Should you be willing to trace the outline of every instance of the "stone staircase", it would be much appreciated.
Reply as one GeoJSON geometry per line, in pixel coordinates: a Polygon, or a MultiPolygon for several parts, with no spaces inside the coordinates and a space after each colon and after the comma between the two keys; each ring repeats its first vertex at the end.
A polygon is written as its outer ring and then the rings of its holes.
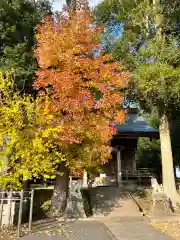
{"type": "Polygon", "coordinates": [[[140,213],[139,208],[131,197],[131,196],[127,190],[123,188],[115,187],[95,187],[97,188],[93,188],[90,190],[91,200],[93,211],[93,218],[98,220],[105,217],[109,219],[110,218],[135,217],[140,217],[141,215],[141,211],[140,213]]]}

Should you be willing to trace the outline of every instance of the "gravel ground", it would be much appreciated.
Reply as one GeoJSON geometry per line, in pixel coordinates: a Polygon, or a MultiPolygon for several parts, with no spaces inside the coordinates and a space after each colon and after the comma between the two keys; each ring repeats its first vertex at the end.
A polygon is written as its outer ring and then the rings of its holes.
{"type": "Polygon", "coordinates": [[[180,240],[180,221],[164,221],[156,220],[151,222],[154,227],[162,232],[163,232],[174,238],[176,240],[180,240]]]}

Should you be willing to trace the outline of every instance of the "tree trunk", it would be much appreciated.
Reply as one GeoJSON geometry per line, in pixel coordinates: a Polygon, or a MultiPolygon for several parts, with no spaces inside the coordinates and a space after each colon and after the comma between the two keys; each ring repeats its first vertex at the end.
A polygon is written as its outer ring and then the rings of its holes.
{"type": "Polygon", "coordinates": [[[180,202],[180,197],[176,189],[174,173],[173,162],[172,150],[171,145],[170,131],[169,126],[169,121],[168,116],[166,112],[163,112],[160,116],[160,124],[159,128],[160,132],[161,152],[162,162],[162,167],[163,183],[163,187],[164,191],[167,196],[171,201],[173,207],[176,208],[177,204],[179,204],[180,202]]]}
{"type": "Polygon", "coordinates": [[[23,180],[23,190],[26,191],[30,191],[30,180],[23,180]]]}
{"type": "Polygon", "coordinates": [[[63,216],[64,213],[67,205],[68,192],[69,184],[69,170],[66,166],[66,163],[62,163],[60,166],[60,172],[63,174],[56,177],[56,182],[53,194],[52,201],[52,205],[51,214],[56,217],[60,217],[63,216]]]}

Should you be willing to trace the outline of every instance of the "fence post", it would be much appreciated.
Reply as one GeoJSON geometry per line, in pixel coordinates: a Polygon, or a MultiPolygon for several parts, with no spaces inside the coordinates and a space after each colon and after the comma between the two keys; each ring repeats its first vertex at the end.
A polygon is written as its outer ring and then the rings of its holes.
{"type": "Polygon", "coordinates": [[[20,232],[22,217],[23,203],[23,194],[24,194],[23,190],[21,190],[20,195],[20,204],[19,209],[18,224],[17,233],[17,237],[20,237],[20,232]]]}
{"type": "Polygon", "coordinates": [[[30,201],[30,205],[29,220],[29,231],[31,231],[32,227],[32,219],[33,209],[34,195],[34,189],[32,189],[30,195],[31,193],[30,201]]]}
{"type": "Polygon", "coordinates": [[[3,206],[5,193],[4,192],[0,192],[1,196],[1,200],[0,211],[0,228],[2,226],[3,214],[3,206]]]}
{"type": "Polygon", "coordinates": [[[12,191],[10,191],[8,195],[8,206],[9,204],[8,213],[8,227],[10,227],[11,223],[12,209],[12,191]]]}

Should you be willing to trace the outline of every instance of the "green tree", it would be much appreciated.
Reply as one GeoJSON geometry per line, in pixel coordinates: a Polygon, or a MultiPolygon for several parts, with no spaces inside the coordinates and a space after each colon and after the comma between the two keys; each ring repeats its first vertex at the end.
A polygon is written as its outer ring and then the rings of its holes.
{"type": "Polygon", "coordinates": [[[50,4],[48,0],[40,0],[36,1],[28,0],[1,0],[0,3],[0,61],[0,67],[1,71],[7,72],[5,71],[11,72],[12,77],[15,81],[17,89],[21,91],[32,92],[33,88],[33,80],[35,76],[35,72],[38,66],[34,54],[35,39],[34,35],[37,24],[41,23],[45,16],[51,14],[51,8],[50,4]]]}
{"type": "MultiPolygon", "coordinates": [[[[160,173],[162,168],[161,164],[160,147],[160,143],[159,139],[151,139],[144,137],[142,137],[138,139],[138,141],[136,155],[137,166],[141,168],[145,167],[146,168],[152,168],[156,169],[157,176],[159,181],[161,181],[159,171],[160,173]]],[[[149,114],[144,112],[140,113],[143,115],[148,124],[156,129],[160,128],[159,127],[159,120],[157,116],[156,112],[151,112],[151,114],[149,114]]]]}
{"type": "MultiPolygon", "coordinates": [[[[143,109],[150,112],[155,109],[158,115],[160,121],[159,128],[160,132],[161,154],[162,160],[163,182],[164,191],[171,200],[175,207],[180,200],[180,198],[177,193],[175,185],[172,154],[169,123],[171,115],[175,108],[178,107],[180,99],[180,84],[179,80],[180,72],[179,61],[180,63],[179,38],[179,16],[180,8],[179,1],[173,1],[173,2],[165,0],[160,2],[159,0],[149,1],[150,0],[131,1],[127,2],[122,0],[118,3],[119,13],[112,13],[109,15],[114,17],[116,21],[121,21],[124,25],[124,32],[123,37],[116,42],[114,50],[113,50],[115,58],[121,60],[124,64],[124,66],[132,71],[132,76],[131,93],[140,104],[143,109]]],[[[116,4],[116,1],[105,1],[106,6],[111,5],[112,2],[116,4]]],[[[101,8],[98,6],[97,11],[98,15],[101,16],[101,8]]]]}
{"type": "Polygon", "coordinates": [[[160,141],[156,139],[152,139],[141,137],[143,138],[139,138],[137,146],[136,155],[137,167],[140,168],[154,168],[155,170],[155,172],[159,182],[161,181],[160,174],[161,176],[161,170],[162,166],[161,165],[160,146],[160,141]]]}

